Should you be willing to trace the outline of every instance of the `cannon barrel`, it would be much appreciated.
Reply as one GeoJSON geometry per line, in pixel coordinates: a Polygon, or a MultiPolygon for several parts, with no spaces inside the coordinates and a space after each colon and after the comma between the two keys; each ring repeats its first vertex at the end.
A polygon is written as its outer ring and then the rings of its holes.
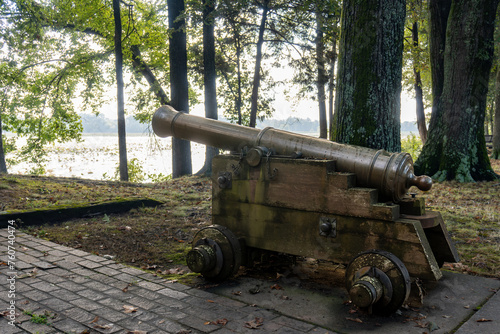
{"type": "Polygon", "coordinates": [[[401,201],[411,186],[415,186],[421,190],[426,191],[432,187],[432,181],[429,176],[414,176],[412,157],[407,153],[390,153],[385,151],[338,143],[326,140],[289,132],[268,127],[262,130],[205,118],[178,112],[170,106],[162,106],[155,113],[152,120],[152,127],[155,134],[161,137],[172,136],[178,138],[196,142],[225,150],[240,151],[245,147],[265,147],[272,150],[276,155],[291,155],[299,151],[305,157],[336,160],[337,169],[342,172],[355,173],[358,186],[377,188],[383,196],[397,202],[401,201]]]}

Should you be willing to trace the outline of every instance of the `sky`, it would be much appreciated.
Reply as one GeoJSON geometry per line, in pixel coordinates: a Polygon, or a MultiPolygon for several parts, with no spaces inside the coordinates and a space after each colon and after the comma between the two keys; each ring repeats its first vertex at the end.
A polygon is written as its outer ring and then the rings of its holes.
{"type": "MultiPolygon", "coordinates": [[[[274,103],[275,111],[272,118],[279,119],[286,119],[289,117],[294,117],[306,119],[309,118],[312,120],[318,120],[318,109],[316,101],[308,100],[303,101],[299,105],[294,107],[292,103],[286,100],[284,94],[276,94],[276,99],[274,103]]],[[[411,97],[404,90],[401,95],[401,122],[416,122],[415,103],[415,99],[411,97]]],[[[117,119],[117,109],[116,102],[103,107],[102,114],[108,118],[113,119],[117,119]]],[[[190,113],[199,116],[204,116],[204,107],[202,103],[198,105],[194,106],[190,109],[190,113]]]]}

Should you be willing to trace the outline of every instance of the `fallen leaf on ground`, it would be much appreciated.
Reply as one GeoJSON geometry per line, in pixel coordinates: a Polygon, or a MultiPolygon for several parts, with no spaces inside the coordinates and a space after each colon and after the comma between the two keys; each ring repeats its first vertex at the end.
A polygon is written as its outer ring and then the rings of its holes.
{"type": "Polygon", "coordinates": [[[97,316],[89,323],[95,323],[99,321],[99,316],[97,316]]]}
{"type": "Polygon", "coordinates": [[[183,269],[179,268],[171,268],[173,269],[168,269],[164,271],[161,272],[161,274],[166,275],[182,275],[186,272],[183,269]]]}
{"type": "Polygon", "coordinates": [[[147,334],[147,331],[135,330],[131,331],[128,331],[127,334],[147,334]]]}
{"type": "Polygon", "coordinates": [[[346,321],[347,320],[359,323],[363,323],[363,321],[361,319],[357,318],[352,318],[346,317],[346,321]]]}
{"type": "Polygon", "coordinates": [[[479,319],[475,322],[491,322],[494,320],[482,318],[480,319],[479,319]]]}
{"type": "Polygon", "coordinates": [[[227,324],[228,322],[228,320],[224,318],[225,319],[219,319],[214,321],[210,321],[203,323],[206,325],[212,324],[213,325],[221,325],[223,326],[227,324]]]}
{"type": "Polygon", "coordinates": [[[245,322],[244,327],[251,329],[258,329],[258,327],[262,326],[263,322],[263,318],[260,318],[256,317],[255,319],[251,321],[245,322]]]}
{"type": "Polygon", "coordinates": [[[126,313],[132,313],[137,311],[138,309],[138,308],[133,306],[127,305],[123,305],[124,311],[126,313]]]}
{"type": "Polygon", "coordinates": [[[129,287],[133,286],[132,285],[132,283],[128,283],[127,286],[122,289],[122,290],[124,293],[128,292],[129,287]]]}
{"type": "Polygon", "coordinates": [[[274,289],[278,290],[282,290],[283,288],[277,284],[275,284],[270,287],[272,291],[274,289]]]}
{"type": "Polygon", "coordinates": [[[111,324],[105,325],[95,324],[93,327],[97,329],[108,329],[112,328],[112,325],[111,324]]]}

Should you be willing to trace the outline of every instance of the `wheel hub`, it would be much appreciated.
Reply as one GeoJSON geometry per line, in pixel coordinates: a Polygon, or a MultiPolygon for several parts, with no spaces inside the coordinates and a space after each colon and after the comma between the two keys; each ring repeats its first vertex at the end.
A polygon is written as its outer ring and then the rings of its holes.
{"type": "Polygon", "coordinates": [[[355,257],[348,266],[346,273],[346,286],[350,297],[354,304],[361,308],[366,308],[369,312],[386,315],[393,313],[405,302],[409,295],[411,285],[411,281],[407,270],[403,263],[394,255],[388,252],[377,250],[371,250],[362,253],[355,257]]]}

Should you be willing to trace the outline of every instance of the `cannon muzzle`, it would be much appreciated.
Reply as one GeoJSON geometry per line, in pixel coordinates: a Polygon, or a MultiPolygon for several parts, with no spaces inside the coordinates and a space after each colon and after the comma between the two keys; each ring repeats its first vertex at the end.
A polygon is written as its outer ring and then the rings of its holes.
{"type": "Polygon", "coordinates": [[[432,179],[427,176],[414,176],[412,157],[407,153],[390,153],[384,150],[378,150],[333,142],[304,135],[289,132],[268,127],[262,130],[205,118],[178,112],[170,106],[162,106],[155,112],[152,122],[153,131],[160,137],[172,136],[178,138],[196,142],[226,150],[240,152],[243,148],[262,147],[268,148],[277,155],[286,155],[290,156],[299,152],[305,157],[335,160],[337,169],[342,172],[355,173],[358,186],[377,188],[383,196],[397,202],[401,201],[411,186],[415,186],[421,190],[426,191],[432,187],[432,179]]]}

